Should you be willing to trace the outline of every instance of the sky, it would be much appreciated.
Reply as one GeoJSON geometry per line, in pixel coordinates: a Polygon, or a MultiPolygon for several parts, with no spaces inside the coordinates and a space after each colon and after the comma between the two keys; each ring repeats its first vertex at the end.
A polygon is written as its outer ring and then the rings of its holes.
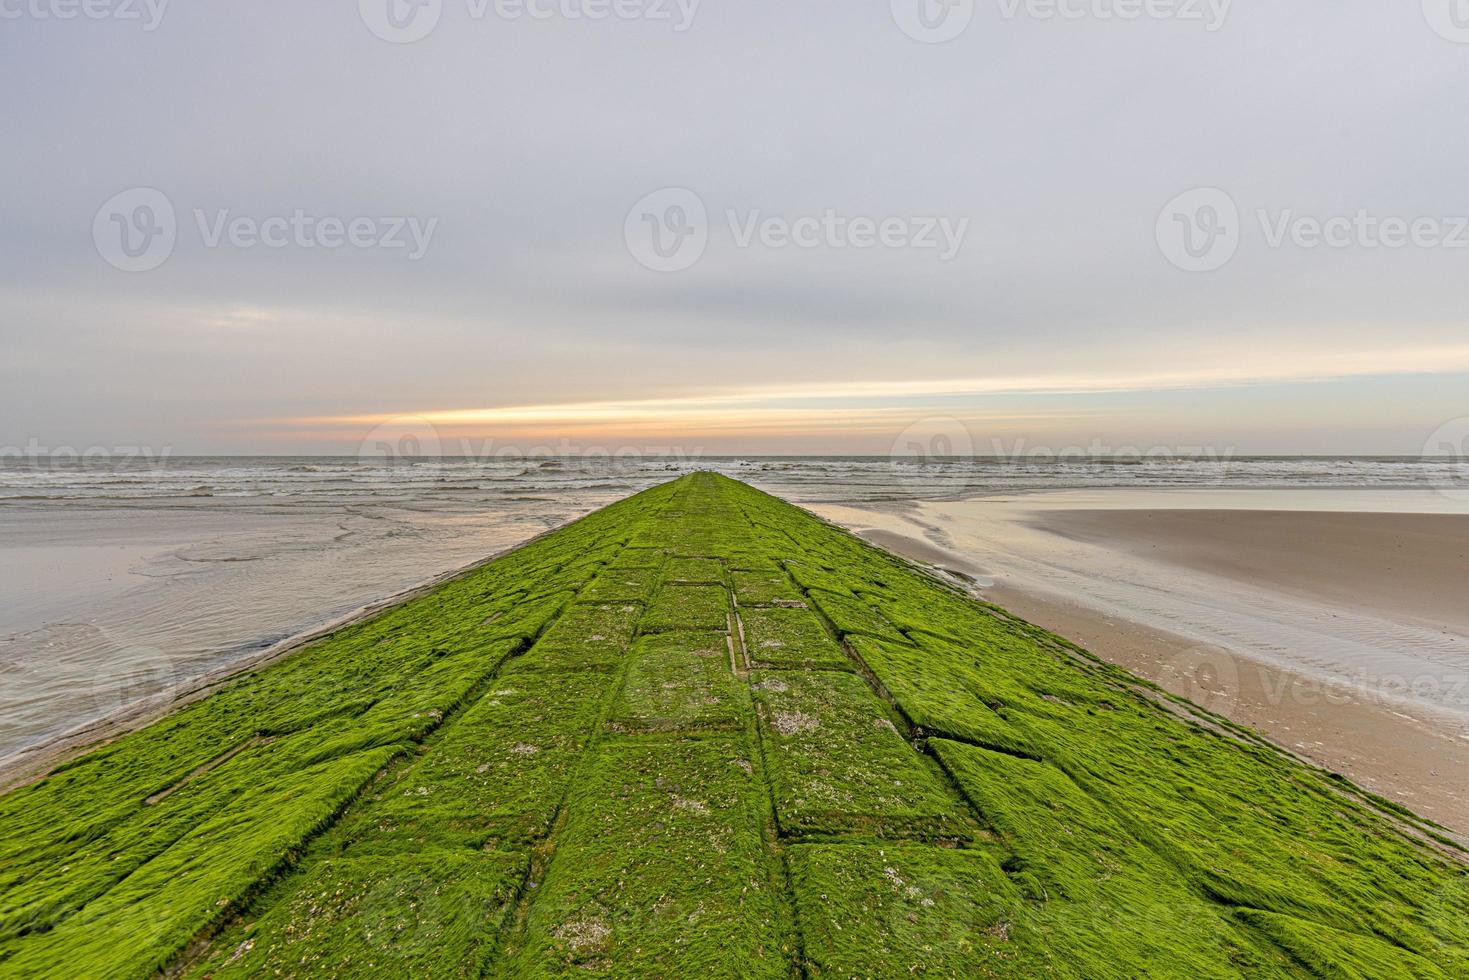
{"type": "Polygon", "coordinates": [[[451,452],[524,450],[886,454],[914,446],[978,452],[1169,447],[1240,453],[1420,453],[1444,431],[1469,434],[1469,19],[1448,0],[1311,0],[1253,5],[1222,0],[854,0],[820,3],[699,0],[0,0],[0,454],[147,448],[178,453],[346,453],[409,436],[451,452]]]}

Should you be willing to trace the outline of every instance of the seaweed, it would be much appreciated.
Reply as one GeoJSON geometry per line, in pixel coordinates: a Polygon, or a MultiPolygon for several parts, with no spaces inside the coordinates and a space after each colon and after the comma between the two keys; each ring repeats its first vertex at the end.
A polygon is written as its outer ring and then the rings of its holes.
{"type": "Polygon", "coordinates": [[[1187,704],[815,517],[738,482],[701,472],[627,498],[257,670],[0,798],[0,976],[449,976],[1420,977],[1469,977],[1469,872],[1452,842],[1428,823],[1276,748],[1259,735],[1187,704]]]}

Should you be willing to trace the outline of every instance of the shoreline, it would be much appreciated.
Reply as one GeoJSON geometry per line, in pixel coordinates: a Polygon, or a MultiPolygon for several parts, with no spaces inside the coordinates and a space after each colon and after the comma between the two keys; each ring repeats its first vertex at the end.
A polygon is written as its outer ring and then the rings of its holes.
{"type": "Polygon", "coordinates": [[[0,796],[46,778],[59,767],[204,698],[241,677],[266,668],[309,645],[344,629],[408,602],[575,523],[587,515],[581,515],[471,562],[436,574],[399,591],[360,606],[340,616],[294,634],[193,679],[177,688],[142,700],[110,714],[0,758],[0,796]]]}
{"type": "MultiPolygon", "coordinates": [[[[811,509],[870,541],[903,556],[965,577],[980,598],[1075,642],[1099,656],[1227,718],[1258,731],[1285,750],[1398,803],[1462,835],[1469,834],[1469,782],[1452,774],[1469,772],[1469,717],[1394,692],[1251,656],[1248,651],[1187,636],[1081,593],[1048,589],[1030,578],[1010,575],[1001,549],[978,551],[979,538],[971,527],[967,537],[942,519],[960,520],[931,502],[872,507],[822,505],[811,509]]],[[[1078,532],[1081,520],[1095,521],[1085,529],[1096,545],[1162,565],[1140,530],[1143,511],[1119,509],[1104,512],[1061,510],[1025,519],[1033,533],[1038,523],[1055,522],[1038,533],[1078,532]],[[1122,545],[1106,525],[1119,514],[1118,524],[1131,541],[1122,545]]],[[[1217,512],[1179,511],[1185,524],[1195,520],[1216,528],[1215,544],[1232,537],[1231,522],[1217,512]]],[[[982,528],[998,537],[1004,533],[998,521],[982,528]]],[[[1190,560],[1205,565],[1219,556],[1200,558],[1194,549],[1190,560]]],[[[1224,582],[1224,568],[1212,567],[1210,577],[1224,582]]],[[[1186,534],[1171,542],[1177,548],[1186,534]]]]}

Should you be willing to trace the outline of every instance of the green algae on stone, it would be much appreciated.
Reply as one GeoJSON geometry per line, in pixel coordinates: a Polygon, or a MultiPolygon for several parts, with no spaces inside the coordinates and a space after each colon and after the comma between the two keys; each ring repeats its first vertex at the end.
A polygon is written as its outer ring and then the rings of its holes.
{"type": "Polygon", "coordinates": [[[729,601],[727,592],[720,586],[666,585],[659,589],[641,622],[641,629],[645,632],[724,630],[728,628],[729,601]]]}
{"type": "Polygon", "coordinates": [[[666,552],[662,547],[650,546],[629,546],[621,549],[617,555],[607,562],[607,570],[642,569],[658,570],[666,558],[666,552]]]}
{"type": "Polygon", "coordinates": [[[623,685],[608,721],[613,730],[625,732],[695,732],[739,727],[748,711],[748,694],[731,671],[728,637],[718,633],[666,633],[643,637],[636,643],[629,661],[623,685]]]}
{"type": "Polygon", "coordinates": [[[961,978],[1072,975],[1050,963],[1040,938],[1021,923],[1025,902],[991,853],[890,842],[883,844],[803,844],[790,848],[791,873],[809,974],[814,977],[924,977],[961,978]]]}
{"type": "Polygon", "coordinates": [[[605,674],[590,672],[563,676],[533,673],[506,675],[433,746],[433,750],[371,790],[348,825],[349,853],[404,851],[436,840],[481,847],[488,839],[500,846],[537,840],[548,832],[574,765],[594,728],[611,681],[605,674]]]}
{"type": "MultiPolygon", "coordinates": [[[[809,558],[792,558],[784,563],[787,570],[795,581],[805,590],[821,589],[836,595],[851,595],[850,582],[841,575],[827,569],[812,564],[809,558]]],[[[810,555],[809,551],[804,553],[810,555]]]]}
{"type": "Polygon", "coordinates": [[[297,843],[320,829],[394,754],[394,749],[379,749],[320,764],[249,793],[244,801],[210,816],[158,855],[34,942],[20,944],[0,966],[4,974],[15,976],[72,976],[121,972],[143,977],[164,968],[195,935],[225,918],[259,882],[287,864],[297,843]]]}
{"type": "Polygon", "coordinates": [[[0,977],[291,975],[699,976],[1469,977],[1469,875],[1449,833],[1117,668],[771,496],[713,474],[696,474],[632,496],[318,641],[0,798],[0,977]]]}
{"type": "Polygon", "coordinates": [[[762,709],[762,736],[780,827],[785,834],[863,833],[873,837],[934,837],[966,834],[968,822],[959,805],[939,780],[937,770],[902,738],[880,701],[860,677],[848,673],[772,671],[751,674],[752,688],[762,709]]]}
{"type": "Polygon", "coordinates": [[[506,672],[570,672],[591,670],[612,671],[622,663],[633,636],[636,623],[642,611],[641,605],[625,602],[599,602],[592,604],[576,603],[526,652],[506,665],[506,672]]]}
{"type": "Polygon", "coordinates": [[[1021,919],[1045,934],[1052,949],[1071,963],[1138,973],[1165,959],[1186,976],[1231,977],[1244,965],[1254,970],[1281,964],[1278,954],[1261,956],[1258,946],[1224,911],[1189,887],[1163,859],[1131,837],[1121,823],[1053,766],[938,739],[932,745],[938,757],[975,805],[981,819],[996,828],[1016,860],[1009,865],[1015,883],[1037,902],[1021,919]]]}
{"type": "Polygon", "coordinates": [[[791,929],[761,837],[758,817],[760,792],[744,749],[737,737],[693,740],[626,740],[605,742],[587,776],[577,784],[554,857],[529,911],[524,938],[511,948],[495,975],[504,977],[667,976],[712,977],[789,977],[791,966],[791,929]]]}
{"type": "Polygon", "coordinates": [[[906,638],[876,610],[859,599],[821,589],[810,589],[809,598],[843,636],[867,636],[899,644],[907,644],[906,638]]]}
{"type": "Polygon", "coordinates": [[[1345,932],[1293,917],[1251,909],[1240,909],[1239,914],[1244,921],[1258,928],[1277,942],[1315,975],[1353,980],[1375,980],[1379,978],[1401,978],[1405,980],[1446,980],[1450,976],[1431,962],[1409,951],[1368,934],[1345,932]]]}
{"type": "Polygon", "coordinates": [[[786,574],[773,565],[770,569],[763,571],[737,570],[730,573],[736,599],[741,607],[753,607],[769,605],[788,604],[804,605],[803,597],[786,574]]]}
{"type": "Polygon", "coordinates": [[[806,609],[777,607],[741,610],[741,618],[747,659],[756,667],[801,669],[816,668],[852,670],[851,662],[814,613],[806,609]]]}
{"type": "Polygon", "coordinates": [[[937,669],[931,652],[912,646],[885,643],[865,637],[855,637],[849,640],[853,649],[890,697],[898,704],[911,723],[930,734],[947,736],[1016,755],[1039,759],[1039,750],[1031,744],[981,697],[981,687],[967,683],[970,676],[969,665],[943,662],[937,669]]]}
{"type": "Polygon", "coordinates": [[[722,585],[726,577],[723,565],[718,560],[707,558],[673,558],[664,566],[662,578],[665,583],[688,585],[722,585]]]}
{"type": "Polygon", "coordinates": [[[204,964],[200,974],[221,980],[271,975],[477,977],[495,927],[511,908],[527,870],[527,857],[478,851],[428,849],[408,855],[374,855],[364,858],[334,858],[320,862],[303,876],[294,892],[282,898],[258,922],[223,937],[216,954],[204,964]]]}
{"type": "Polygon", "coordinates": [[[607,568],[579,593],[578,599],[584,602],[612,603],[644,602],[650,596],[659,578],[659,572],[656,567],[646,568],[607,568]]]}

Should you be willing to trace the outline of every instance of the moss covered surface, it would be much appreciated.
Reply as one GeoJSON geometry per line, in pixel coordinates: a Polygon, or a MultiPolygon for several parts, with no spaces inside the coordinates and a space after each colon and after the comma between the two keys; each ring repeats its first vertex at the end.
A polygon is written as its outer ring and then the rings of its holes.
{"type": "Polygon", "coordinates": [[[740,613],[748,662],[756,667],[807,669],[816,668],[852,670],[853,664],[823,625],[819,617],[806,608],[748,608],[740,613]]]}
{"type": "Polygon", "coordinates": [[[800,591],[785,573],[777,568],[766,570],[735,570],[730,573],[736,600],[740,606],[750,608],[768,605],[788,605],[805,606],[800,591]]]}
{"type": "Polygon", "coordinates": [[[1416,977],[1469,978],[1469,880],[1461,860],[1409,831],[1434,829],[1194,708],[1207,726],[1184,720],[1155,689],[792,507],[736,482],[701,473],[633,496],[244,678],[146,728],[97,749],[0,801],[0,976],[447,976],[1416,977]]]}
{"type": "Polygon", "coordinates": [[[770,671],[751,674],[752,688],[760,708],[761,732],[779,827],[789,836],[852,833],[867,837],[889,837],[967,835],[968,820],[957,799],[947,789],[935,768],[902,737],[882,702],[856,674],[827,671],[770,671]]]}
{"type": "Polygon", "coordinates": [[[485,926],[503,921],[513,905],[527,867],[526,855],[428,848],[412,853],[330,858],[318,862],[298,877],[295,889],[274,901],[257,921],[222,938],[203,970],[218,978],[315,974],[390,976],[479,976],[484,952],[494,933],[485,926]]]}
{"type": "Polygon", "coordinates": [[[600,718],[601,705],[612,682],[605,673],[589,672],[558,676],[539,672],[504,676],[421,756],[379,779],[342,823],[349,839],[348,853],[396,853],[429,844],[509,847],[539,840],[548,833],[574,766],[600,718]]]}
{"type": "Polygon", "coordinates": [[[641,622],[643,632],[723,630],[728,626],[729,601],[727,591],[718,586],[685,585],[671,584],[659,589],[641,622]]]}
{"type": "Polygon", "coordinates": [[[609,720],[609,729],[622,732],[693,732],[738,728],[748,713],[748,693],[732,671],[730,647],[726,634],[685,632],[647,635],[638,641],[628,662],[623,686],[609,720]]]}
{"type": "Polygon", "coordinates": [[[793,889],[803,930],[808,969],[812,976],[863,977],[910,975],[953,978],[1066,975],[1051,964],[1040,937],[1022,932],[1028,927],[1014,920],[1024,902],[991,851],[949,849],[901,843],[798,844],[790,849],[793,889]]]}
{"type": "Polygon", "coordinates": [[[510,977],[613,975],[786,977],[791,969],[791,932],[779,882],[761,836],[760,792],[741,737],[692,740],[662,739],[609,740],[600,745],[575,791],[548,870],[529,907],[523,935],[508,944],[498,975],[510,977]]]}

